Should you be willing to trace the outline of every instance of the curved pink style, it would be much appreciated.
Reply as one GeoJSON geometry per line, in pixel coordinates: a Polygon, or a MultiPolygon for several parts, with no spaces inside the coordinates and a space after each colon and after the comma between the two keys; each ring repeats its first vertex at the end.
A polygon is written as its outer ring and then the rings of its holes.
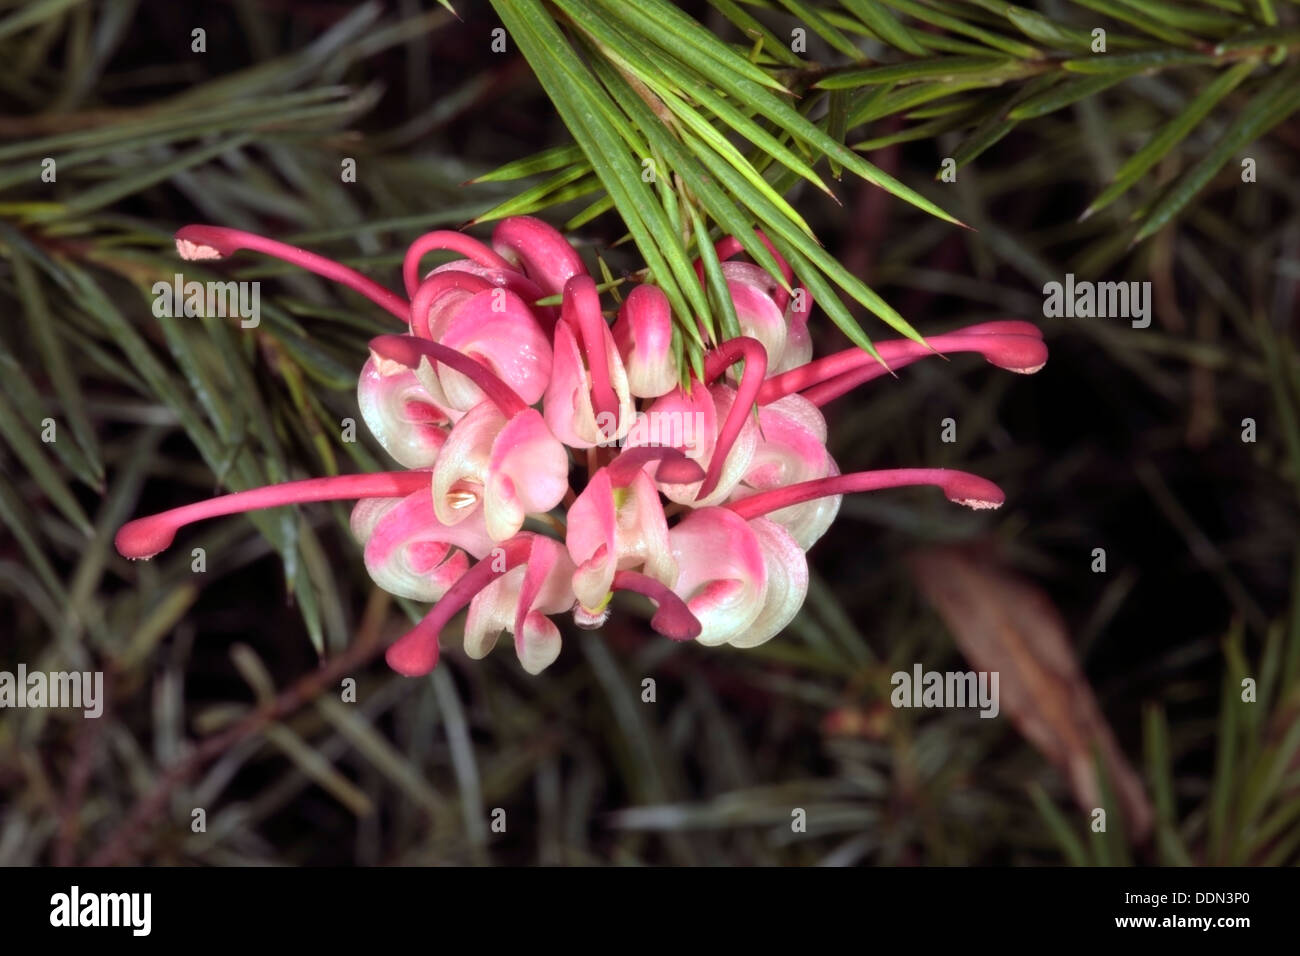
{"type": "MultiPolygon", "coordinates": [[[[581,449],[607,445],[625,437],[635,422],[635,407],[624,368],[609,328],[602,318],[585,312],[585,330],[575,327],[576,315],[561,319],[556,325],[553,347],[554,363],[542,406],[547,425],[566,446],[581,449]],[[595,404],[598,381],[601,406],[595,404]],[[612,407],[608,405],[612,392],[614,403],[612,407]]],[[[575,278],[576,289],[584,284],[575,278]]]]}
{"type": "Polygon", "coordinates": [[[408,306],[405,300],[353,269],[306,250],[239,230],[207,225],[189,225],[175,232],[176,250],[184,260],[206,260],[224,258],[241,249],[259,252],[293,264],[352,289],[379,305],[403,321],[407,320],[408,306]]]}
{"type": "Polygon", "coordinates": [[[411,299],[409,323],[412,335],[435,341],[440,340],[451,317],[458,313],[470,299],[482,292],[492,290],[493,284],[479,275],[457,269],[451,269],[444,271],[436,271],[419,283],[411,299]]]}
{"type": "MultiPolygon", "coordinates": [[[[381,372],[385,371],[383,363],[391,363],[411,369],[419,376],[422,367],[430,367],[435,363],[446,365],[470,379],[501,412],[505,417],[511,417],[527,407],[518,394],[481,363],[448,346],[407,335],[384,335],[372,339],[369,344],[371,352],[378,363],[381,372]]],[[[421,376],[421,383],[425,382],[425,377],[421,376]]]]}
{"type": "Polygon", "coordinates": [[[739,337],[720,344],[706,356],[705,367],[706,381],[712,381],[733,364],[743,361],[745,366],[735,399],[718,434],[716,447],[703,482],[696,496],[701,499],[708,498],[718,486],[727,457],[745,425],[766,373],[767,355],[761,344],[756,339],[739,337]]]}
{"type": "Polygon", "coordinates": [[[391,472],[301,480],[228,494],[128,522],[115,535],[115,547],[125,558],[149,559],[173,544],[176,532],[185,525],[204,519],[299,503],[372,498],[402,497],[429,486],[430,475],[420,472],[391,472]]]}
{"type": "MultiPolygon", "coordinates": [[[[979,352],[994,366],[1022,374],[1031,374],[1042,368],[1047,360],[1047,351],[1039,330],[1028,322],[1002,321],[981,324],[927,338],[929,347],[908,339],[891,340],[875,343],[877,351],[890,368],[896,370],[922,358],[949,352],[979,352]]],[[[821,405],[865,382],[885,374],[887,370],[873,357],[857,347],[838,352],[773,378],[763,384],[758,401],[763,404],[785,395],[806,390],[805,397],[816,404],[821,405]]]]}
{"type": "Polygon", "coordinates": [[[524,301],[543,329],[550,335],[559,312],[558,306],[541,306],[536,303],[545,296],[543,290],[525,274],[513,268],[505,269],[487,267],[467,259],[458,259],[436,267],[427,275],[426,280],[450,272],[479,279],[494,287],[508,289],[524,301]]]}
{"type": "Polygon", "coordinates": [[[656,602],[658,608],[651,620],[651,625],[657,632],[677,641],[696,639],[702,633],[702,624],[679,597],[657,579],[635,571],[621,570],[614,575],[613,589],[638,592],[656,602]]]}
{"type": "Polygon", "coordinates": [[[390,668],[406,676],[422,676],[433,670],[439,658],[439,637],[443,627],[480,592],[494,580],[528,560],[532,549],[533,534],[521,534],[503,543],[486,558],[480,560],[453,583],[442,598],[418,624],[389,647],[385,656],[390,668]]]}
{"type": "Polygon", "coordinates": [[[732,416],[737,403],[737,391],[721,383],[706,387],[696,381],[689,394],[678,388],[654,401],[643,417],[639,418],[626,437],[627,448],[664,446],[680,448],[687,457],[710,470],[717,463],[715,488],[706,495],[700,492],[704,480],[684,483],[664,469],[664,463],[648,466],[663,495],[673,502],[694,508],[705,507],[720,503],[728,497],[749,467],[758,439],[756,427],[751,416],[732,416]],[[730,449],[723,455],[719,436],[724,423],[728,420],[740,421],[740,429],[730,449]]]}
{"type": "Polygon", "coordinates": [[[998,508],[1005,502],[1005,495],[997,485],[977,475],[957,470],[917,468],[859,472],[808,481],[756,494],[725,506],[747,520],[773,511],[825,496],[909,486],[928,485],[940,488],[950,501],[977,510],[998,508]]]}
{"type": "Polygon", "coordinates": [[[492,239],[493,247],[499,255],[517,264],[548,296],[561,293],[570,279],[588,273],[579,255],[558,231],[540,219],[526,216],[504,218],[495,228],[492,239]]]}
{"type": "MultiPolygon", "coordinates": [[[[469,297],[455,311],[441,319],[430,338],[475,360],[488,369],[528,405],[536,403],[543,395],[550,378],[553,356],[549,339],[524,301],[507,288],[491,287],[469,297]]],[[[441,396],[448,406],[465,412],[485,397],[476,380],[443,363],[433,370],[441,396]]]]}
{"type": "Polygon", "coordinates": [[[615,420],[619,410],[619,399],[615,392],[610,371],[614,341],[602,314],[594,280],[585,275],[571,277],[565,284],[561,318],[575,334],[589,378],[591,402],[597,422],[615,420]]]}
{"type": "Polygon", "coordinates": [[[492,269],[511,270],[513,266],[482,242],[468,235],[452,230],[437,230],[420,236],[408,248],[403,261],[403,279],[408,296],[414,296],[420,283],[420,261],[427,253],[435,251],[449,251],[459,253],[478,265],[492,269]]]}

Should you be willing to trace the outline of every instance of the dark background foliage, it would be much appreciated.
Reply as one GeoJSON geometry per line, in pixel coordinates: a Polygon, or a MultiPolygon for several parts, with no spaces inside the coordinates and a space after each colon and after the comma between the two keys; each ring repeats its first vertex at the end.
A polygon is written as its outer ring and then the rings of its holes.
{"type": "MultiPolygon", "coordinates": [[[[869,158],[974,227],[970,232],[939,221],[850,176],[833,184],[842,206],[805,187],[790,194],[830,251],[926,334],[999,317],[1042,320],[1052,359],[1036,377],[1013,377],[969,356],[923,362],[828,406],[832,450],[843,470],[930,465],[965,467],[1000,482],[1009,496],[1000,513],[972,515],[922,491],[846,500],[839,521],[809,555],[814,582],[803,614],[783,635],[753,651],[674,646],[652,635],[633,606],[598,633],[567,632],[561,659],[539,679],[524,675],[508,649],[468,662],[450,633],[434,677],[407,681],[374,662],[357,667],[358,703],[338,704],[338,683],[284,711],[256,710],[315,669],[320,645],[333,660],[356,641],[399,634],[408,614],[370,585],[341,509],[315,505],[258,526],[233,518],[182,533],[175,555],[137,566],[111,552],[111,534],[125,518],[265,481],[384,466],[378,447],[340,442],[367,336],[384,327],[372,306],[248,254],[213,267],[214,275],[260,279],[270,318],[254,333],[217,319],[160,321],[150,313],[149,284],[179,269],[167,236],[188,221],[246,227],[337,256],[395,287],[403,246],[425,229],[459,225],[510,194],[512,185],[460,185],[494,166],[566,140],[565,129],[515,49],[490,53],[495,17],[487,3],[457,3],[464,20],[413,2],[365,5],[283,2],[79,4],[2,38],[0,263],[5,379],[0,600],[10,625],[0,667],[104,668],[112,702],[100,722],[63,712],[7,712],[0,719],[0,862],[295,863],[817,863],[1295,862],[1297,839],[1297,415],[1300,373],[1293,351],[1300,266],[1295,119],[1242,153],[1258,160],[1259,182],[1243,184],[1233,162],[1170,226],[1130,250],[1121,211],[1075,220],[1145,133],[1205,77],[1150,75],[1019,127],[945,184],[932,179],[955,133],[875,150],[869,158]],[[902,668],[967,670],[962,637],[930,604],[917,555],[961,545],[980,567],[1018,575],[1059,611],[1073,655],[1158,817],[1152,833],[1092,833],[1066,776],[1004,715],[891,709],[888,675],[902,668]],[[1042,319],[1042,285],[1065,276],[1153,282],[1153,325],[1141,331],[1116,318],[1042,319]],[[27,155],[8,147],[109,129],[121,134],[111,149],[64,162],[88,141],[27,155]],[[49,413],[70,445],[81,406],[77,449],[24,448],[49,413]],[[1272,697],[1243,705],[1239,677],[1273,674],[1272,697]],[[146,132],[158,115],[212,124],[158,137],[146,132]],[[190,573],[189,547],[207,547],[209,571],[190,573]],[[39,181],[43,155],[59,159],[57,183],[39,181]],[[339,183],[339,162],[357,158],[357,183],[339,183]],[[957,421],[957,443],[939,440],[946,417],[957,421]],[[206,29],[206,53],[191,52],[193,28],[206,29]],[[207,832],[191,831],[193,808],[206,809],[207,832]],[[1257,422],[1258,441],[1242,442],[1242,419],[1257,422]],[[807,832],[792,831],[793,809],[806,810],[807,832]],[[1092,571],[1094,547],[1106,549],[1106,572],[1092,571]],[[505,833],[489,829],[495,808],[505,810],[505,833]]],[[[1022,721],[1052,721],[1086,764],[1094,730],[1061,688],[1087,694],[1078,680],[1037,697],[1022,721]]],[[[1007,673],[1054,648],[1051,624],[1036,614],[989,636],[1007,673]]],[[[578,229],[574,242],[621,273],[643,265],[609,213],[578,229]]],[[[1212,120],[1156,169],[1154,189],[1172,180],[1222,126],[1212,120]]],[[[845,347],[844,336],[815,312],[818,352],[845,347]]],[[[737,34],[705,4],[685,6],[729,40],[737,34]]],[[[989,584],[978,600],[1009,608],[1018,592],[989,584]]],[[[873,137],[902,126],[892,117],[866,127],[873,137]]],[[[1132,817],[1122,800],[1102,798],[1116,818],[1132,817]]]]}

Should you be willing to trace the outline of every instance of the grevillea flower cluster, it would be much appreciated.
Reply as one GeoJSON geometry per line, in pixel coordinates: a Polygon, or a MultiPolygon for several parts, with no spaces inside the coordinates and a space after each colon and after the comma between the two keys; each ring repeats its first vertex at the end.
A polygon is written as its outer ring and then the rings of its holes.
{"type": "Polygon", "coordinates": [[[708,350],[701,377],[682,377],[668,300],[652,283],[632,287],[609,322],[597,286],[578,254],[555,229],[532,217],[514,217],[498,224],[489,245],[453,230],[430,232],[408,247],[402,268],[405,297],[315,253],[236,230],[195,224],[176,233],[177,250],[184,259],[218,259],[243,249],[277,257],[355,289],[404,323],[405,333],[376,336],[358,379],[358,404],[365,424],[403,470],[297,481],[230,494],[130,522],[116,535],[117,548],[127,558],[148,558],[169,546],[180,527],[199,519],[303,502],[356,500],[350,523],[373,581],[392,594],[435,604],[425,618],[387,649],[388,664],[404,675],[424,675],[437,664],[442,629],[465,608],[464,647],[479,659],[508,631],[524,669],[537,674],[558,658],[561,634],[552,617],[568,614],[585,629],[604,624],[615,591],[638,592],[656,606],[649,624],[669,639],[752,648],[779,633],[799,610],[809,586],[805,554],[833,522],[843,494],[910,485],[935,485],[953,502],[973,508],[997,508],[1005,496],[992,482],[962,471],[920,468],[841,474],[826,448],[827,426],[819,407],[862,383],[932,354],[977,351],[998,368],[1029,374],[1046,364],[1046,349],[1035,326],[1019,321],[988,322],[930,338],[927,346],[907,339],[877,343],[878,359],[855,347],[814,360],[807,322],[813,299],[769,244],[783,275],[737,260],[742,244],[728,237],[715,248],[742,333],[708,350]],[[422,258],[441,249],[463,256],[422,274],[422,258]]]}

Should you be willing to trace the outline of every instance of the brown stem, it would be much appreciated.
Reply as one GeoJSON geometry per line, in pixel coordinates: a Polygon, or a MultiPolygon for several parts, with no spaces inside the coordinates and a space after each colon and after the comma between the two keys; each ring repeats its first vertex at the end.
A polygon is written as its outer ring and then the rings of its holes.
{"type": "Polygon", "coordinates": [[[338,656],[301,678],[271,701],[255,710],[227,729],[205,739],[186,757],[173,763],[162,773],[153,789],[138,799],[123,821],[88,862],[88,866],[108,866],[126,863],[134,857],[137,837],[156,819],[166,815],[167,803],[173,790],[225,752],[273,722],[281,719],[308,703],[328,686],[336,683],[351,672],[365,665],[383,650],[384,644],[379,635],[379,628],[364,628],[357,641],[338,656]]]}

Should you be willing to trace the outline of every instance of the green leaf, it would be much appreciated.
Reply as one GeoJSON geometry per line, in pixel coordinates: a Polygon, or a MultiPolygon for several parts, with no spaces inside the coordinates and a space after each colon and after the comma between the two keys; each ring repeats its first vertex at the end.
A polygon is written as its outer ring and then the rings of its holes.
{"type": "Polygon", "coordinates": [[[1008,114],[1018,105],[1035,97],[1055,84],[1059,77],[1050,74],[1035,78],[1005,100],[1001,107],[983,119],[967,138],[954,149],[952,156],[958,169],[972,161],[1011,132],[1018,124],[1016,120],[1008,118],[1008,114]]]}
{"type": "MultiPolygon", "coordinates": [[[[833,194],[821,177],[806,163],[780,141],[756,122],[731,105],[725,98],[715,95],[705,81],[691,87],[688,94],[769,157],[809,182],[834,199],[833,194]]],[[[666,76],[694,76],[693,72],[671,63],[649,47],[646,52],[666,76]]],[[[722,135],[710,127],[712,137],[722,135]]],[[[741,163],[749,163],[741,157],[741,163]]]]}
{"type": "MultiPolygon", "coordinates": [[[[682,45],[707,57],[723,69],[740,78],[772,90],[788,92],[783,85],[743,57],[674,5],[663,0],[620,0],[614,9],[621,21],[630,27],[641,25],[654,25],[656,34],[671,46],[682,50],[682,45]],[[627,14],[633,11],[640,13],[641,17],[632,17],[627,14]]],[[[609,9],[610,4],[602,0],[609,9]]]]}
{"type": "Polygon", "coordinates": [[[1073,0],[1078,4],[1133,26],[1143,32],[1169,43],[1182,46],[1195,46],[1199,41],[1193,36],[1173,27],[1167,25],[1129,6],[1114,0],[1073,0]]]}
{"type": "Polygon", "coordinates": [[[69,281],[69,294],[79,306],[95,315],[130,363],[131,369],[148,384],[151,394],[175,413],[191,439],[211,466],[225,454],[216,438],[191,405],[190,395],[158,361],[149,345],[122,315],[89,275],[73,265],[65,264],[63,270],[69,281]]]}
{"type": "MultiPolygon", "coordinates": [[[[1217,730],[1216,755],[1210,799],[1208,856],[1211,862],[1222,862],[1225,854],[1228,824],[1237,772],[1239,682],[1229,667],[1225,667],[1221,688],[1220,715],[1217,730]]],[[[1228,641],[1240,640],[1239,630],[1234,630],[1228,641]]]]}
{"type": "Polygon", "coordinates": [[[1039,117],[1094,95],[1129,78],[1135,71],[1130,72],[1068,79],[1029,99],[1009,112],[1009,119],[1020,120],[1039,117]]]}
{"type": "Polygon", "coordinates": [[[50,561],[34,523],[36,516],[27,502],[17,491],[5,475],[0,474],[0,520],[7,526],[23,552],[36,575],[49,593],[50,597],[63,604],[68,604],[67,591],[50,561]]]}
{"type": "Polygon", "coordinates": [[[584,160],[536,185],[500,203],[472,219],[470,224],[477,224],[513,216],[524,215],[586,195],[601,188],[601,183],[584,160]]]}
{"type": "Polygon", "coordinates": [[[799,0],[778,0],[790,13],[804,23],[833,48],[855,60],[864,60],[864,54],[848,38],[829,22],[814,8],[799,0]]]}
{"type": "Polygon", "coordinates": [[[1224,14],[1161,0],[1119,0],[1125,5],[1133,8],[1160,22],[1194,33],[1208,35],[1223,35],[1240,31],[1243,23],[1239,18],[1224,14]]]}
{"type": "MultiPolygon", "coordinates": [[[[707,211],[729,232],[734,235],[756,262],[785,285],[775,258],[753,235],[752,221],[746,220],[733,200],[739,200],[752,208],[753,203],[763,201],[764,196],[707,146],[694,140],[684,144],[672,136],[661,124],[657,123],[648,105],[635,94],[625,79],[608,64],[598,61],[594,65],[609,90],[652,140],[656,148],[703,202],[707,211]],[[696,159],[708,163],[712,161],[735,177],[730,197],[719,188],[696,159]]],[[[710,314],[707,307],[699,310],[697,317],[707,318],[710,314]]],[[[696,279],[695,288],[700,288],[696,279]]]]}
{"type": "Polygon", "coordinates": [[[765,26],[732,0],[709,0],[710,5],[714,7],[750,38],[761,42],[765,51],[784,64],[797,69],[806,66],[805,62],[790,50],[790,48],[765,26]]]}
{"type": "MultiPolygon", "coordinates": [[[[869,340],[828,287],[813,288],[820,281],[814,272],[819,270],[843,289],[853,298],[899,332],[919,342],[925,341],[902,316],[842,265],[817,242],[793,227],[771,207],[764,204],[758,196],[759,201],[751,208],[765,227],[773,242],[792,265],[796,260],[808,263],[809,268],[794,270],[822,303],[824,308],[850,340],[875,354],[869,340]]],[[[735,173],[720,162],[709,162],[706,158],[706,163],[721,183],[734,194],[743,188],[743,183],[737,181],[735,173]]]]}
{"type": "Polygon", "coordinates": [[[55,443],[64,453],[72,453],[71,466],[90,487],[98,487],[103,483],[104,471],[98,445],[81,390],[76,380],[65,349],[58,340],[54,324],[34,268],[17,244],[10,241],[11,263],[27,323],[60,402],[73,438],[73,443],[55,443]]]}
{"type": "Polygon", "coordinates": [[[612,196],[607,194],[577,213],[563,224],[564,231],[569,232],[574,231],[606,212],[613,210],[615,205],[612,196]]]}
{"type": "MultiPolygon", "coordinates": [[[[698,110],[675,95],[674,88],[682,88],[682,70],[649,47],[638,50],[634,41],[599,13],[565,0],[555,0],[600,47],[602,52],[619,66],[625,78],[633,77],[647,87],[672,111],[676,118],[708,144],[771,200],[784,208],[788,216],[811,234],[811,229],[799,214],[763,180],[739,151],[724,135],[701,116],[698,110]]],[[[754,122],[709,90],[707,84],[691,85],[690,94],[759,147],[828,194],[830,190],[815,172],[754,122]]]]}
{"type": "Polygon", "coordinates": [[[1121,73],[1128,75],[1138,72],[1182,65],[1211,65],[1218,62],[1210,55],[1194,51],[1172,49],[1168,50],[1158,50],[1116,55],[1100,55],[1066,60],[1061,65],[1067,71],[1086,74],[1110,74],[1121,73]]]}
{"type": "Polygon", "coordinates": [[[1089,865],[1089,857],[1085,846],[1074,832],[1066,819],[1045,793],[1041,785],[1034,783],[1028,789],[1030,799],[1050,830],[1070,865],[1081,867],[1089,865]]]}
{"type": "MultiPolygon", "coordinates": [[[[828,134],[838,142],[844,142],[846,136],[848,115],[847,114],[850,97],[848,91],[834,91],[829,94],[826,124],[828,134]]],[[[843,165],[832,159],[830,165],[832,176],[837,180],[841,178],[843,165]]]]}
{"type": "MultiPolygon", "coordinates": [[[[958,221],[927,199],[858,156],[769,90],[760,87],[743,76],[724,70],[694,55],[689,47],[673,48],[660,33],[644,35],[667,52],[678,55],[725,91],[791,134],[839,161],[848,169],[894,195],[943,220],[961,225],[958,221]]],[[[616,0],[597,0],[607,8],[616,4],[616,0]]],[[[662,0],[630,0],[635,3],[660,3],[662,0]]]]}
{"type": "Polygon", "coordinates": [[[985,107],[972,114],[942,115],[906,128],[900,131],[853,144],[852,148],[864,152],[880,149],[893,144],[934,138],[949,131],[977,124],[993,111],[985,107]]]}
{"type": "Polygon", "coordinates": [[[0,433],[13,453],[25,467],[29,476],[39,487],[41,491],[78,531],[88,536],[93,532],[91,522],[59,473],[52,467],[35,436],[41,433],[43,426],[40,420],[32,421],[21,415],[9,402],[4,392],[0,392],[0,433]]]}
{"type": "Polygon", "coordinates": [[[894,17],[884,5],[876,0],[841,0],[843,6],[853,13],[875,34],[884,42],[914,56],[924,56],[926,52],[924,47],[915,39],[910,31],[894,17]]]}
{"type": "Polygon", "coordinates": [[[84,2],[84,0],[38,0],[24,6],[0,21],[0,39],[5,39],[50,18],[57,16],[72,7],[84,2]]]}
{"type": "Polygon", "coordinates": [[[224,153],[238,149],[252,139],[252,133],[241,133],[217,143],[200,146],[179,155],[167,162],[156,165],[148,165],[137,172],[116,178],[80,193],[64,205],[57,217],[62,218],[80,215],[102,208],[157,183],[164,181],[179,173],[208,162],[224,153]]]}
{"type": "Polygon", "coordinates": [[[1007,18],[1029,38],[1043,44],[1064,49],[1087,51],[1091,50],[1092,37],[1088,33],[1062,26],[1049,18],[1036,11],[1010,5],[1006,11],[1007,18]]]}
{"type": "Polygon", "coordinates": [[[1144,711],[1143,719],[1148,780],[1151,786],[1156,814],[1156,839],[1167,863],[1180,866],[1192,865],[1193,861],[1178,831],[1178,820],[1167,728],[1164,712],[1157,705],[1148,705],[1144,711]]]}
{"type": "Polygon", "coordinates": [[[515,161],[509,162],[489,172],[469,180],[468,184],[511,181],[567,167],[585,160],[585,156],[580,147],[575,144],[554,147],[515,161]]]}
{"type": "MultiPolygon", "coordinates": [[[[870,87],[877,95],[867,97],[851,110],[847,126],[851,129],[862,123],[903,112],[925,103],[946,98],[966,91],[990,88],[987,83],[977,82],[970,83],[952,83],[912,84],[888,93],[886,87],[870,87]]],[[[992,85],[1000,86],[1000,81],[992,85]]]]}
{"type": "Polygon", "coordinates": [[[709,293],[713,306],[720,318],[722,332],[721,339],[726,340],[738,337],[742,332],[732,299],[712,241],[702,219],[693,206],[687,204],[700,260],[703,266],[709,293]]]}
{"type": "Polygon", "coordinates": [[[1005,58],[958,56],[947,57],[853,70],[835,74],[819,81],[814,87],[827,90],[854,89],[862,86],[889,83],[903,83],[921,80],[944,82],[962,82],[999,83],[1040,72],[1042,67],[1005,58]]]}
{"type": "Polygon", "coordinates": [[[619,140],[632,136],[632,130],[619,127],[611,118],[613,108],[605,94],[594,86],[592,78],[537,0],[493,0],[495,9],[507,27],[618,208],[650,270],[665,293],[688,335],[703,345],[691,316],[707,313],[707,303],[679,241],[668,233],[671,227],[661,206],[640,176],[641,171],[619,140]],[[667,240],[662,246],[654,236],[667,240]]]}
{"type": "Polygon", "coordinates": [[[1289,27],[1260,30],[1243,33],[1220,42],[1214,47],[1217,55],[1233,50],[1258,48],[1262,50],[1274,47],[1293,49],[1300,45],[1300,27],[1289,27]]]}
{"type": "Polygon", "coordinates": [[[1109,205],[1125,192],[1194,130],[1216,105],[1233,90],[1255,69],[1257,62],[1252,60],[1239,63],[1223,71],[1188,104],[1181,113],[1163,127],[1119,169],[1113,181],[1080,216],[1080,222],[1109,205]]]}
{"type": "Polygon", "coordinates": [[[1153,207],[1135,238],[1134,243],[1139,242],[1153,234],[1169,222],[1232,157],[1240,149],[1280,123],[1300,107],[1300,69],[1294,66],[1278,72],[1263,86],[1249,105],[1241,111],[1213,148],[1208,152],[1172,186],[1162,199],[1153,207]]]}
{"type": "MultiPolygon", "coordinates": [[[[976,40],[986,46],[1020,59],[1041,59],[1044,55],[1039,49],[1019,41],[996,34],[912,0],[882,0],[889,6],[908,14],[921,21],[976,40]]],[[[914,34],[921,43],[928,42],[926,33],[918,31],[914,34]]]]}

